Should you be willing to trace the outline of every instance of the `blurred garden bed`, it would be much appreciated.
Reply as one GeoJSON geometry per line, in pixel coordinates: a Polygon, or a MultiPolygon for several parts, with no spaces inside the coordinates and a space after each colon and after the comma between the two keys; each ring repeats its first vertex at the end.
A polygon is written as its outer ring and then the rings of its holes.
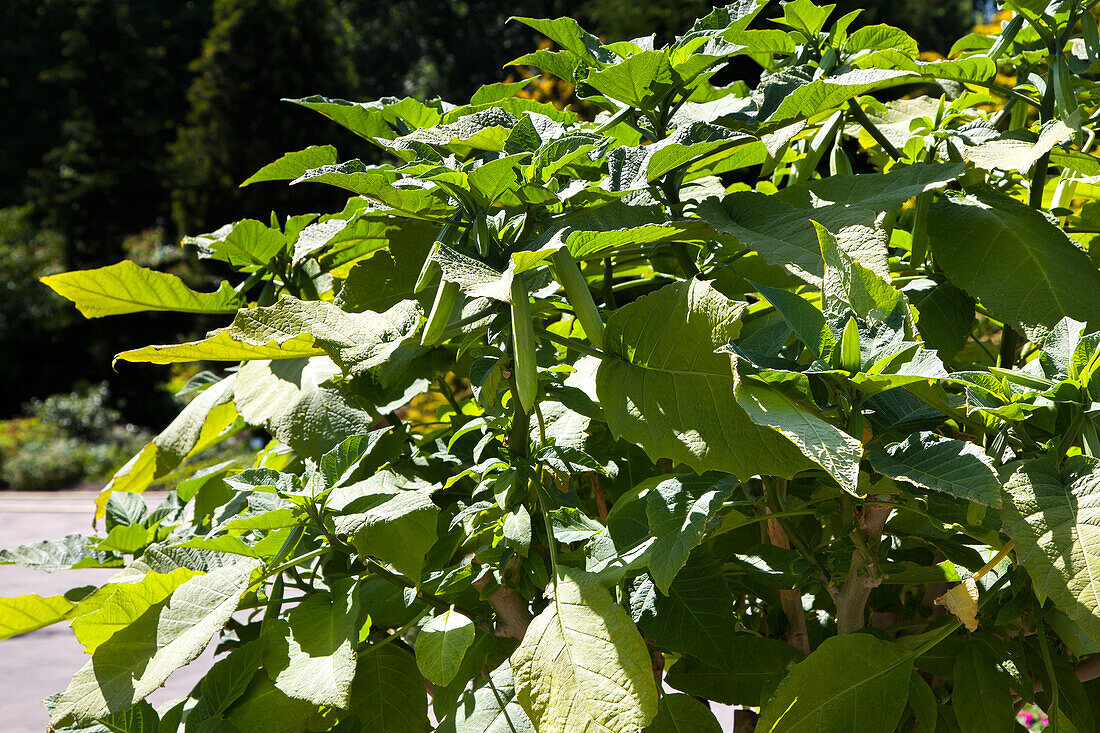
{"type": "MultiPolygon", "coordinates": [[[[119,411],[110,405],[110,396],[106,383],[82,386],[70,393],[53,395],[43,400],[35,400],[24,405],[24,416],[0,422],[0,490],[49,490],[102,485],[154,436],[150,431],[124,421],[119,411]]],[[[201,470],[208,465],[243,456],[249,461],[251,434],[241,434],[227,440],[208,452],[202,460],[186,464],[181,469],[190,474],[201,470]]],[[[171,476],[173,482],[187,475],[171,476]]]]}

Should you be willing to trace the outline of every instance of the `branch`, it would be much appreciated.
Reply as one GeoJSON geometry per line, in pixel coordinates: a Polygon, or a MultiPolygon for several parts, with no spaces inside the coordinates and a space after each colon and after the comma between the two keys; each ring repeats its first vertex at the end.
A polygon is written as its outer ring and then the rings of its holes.
{"type": "Polygon", "coordinates": [[[589,473],[592,489],[597,505],[598,515],[601,521],[606,521],[609,513],[605,495],[599,482],[594,473],[589,473]]]}
{"type": "MultiPolygon", "coordinates": [[[[801,601],[802,594],[799,589],[784,589],[777,592],[783,612],[789,622],[787,638],[788,643],[806,653],[810,652],[805,612],[801,601]]],[[[766,523],[766,530],[769,541],[775,546],[784,549],[791,549],[790,536],[781,524],[786,520],[769,519],[766,523]]],[[[778,491],[786,492],[786,481],[763,477],[766,495],[773,499],[777,498],[778,491]]],[[[777,512],[777,507],[769,507],[769,513],[777,512]]]]}
{"type": "Polygon", "coordinates": [[[882,535],[884,526],[893,509],[889,496],[868,497],[877,503],[866,503],[859,517],[859,527],[851,533],[856,546],[853,551],[851,565],[846,579],[840,591],[834,598],[837,608],[838,634],[854,633],[865,626],[866,604],[872,590],[881,584],[882,576],[875,557],[882,535]]]}
{"type": "MultiPolygon", "coordinates": [[[[489,604],[494,610],[497,616],[497,625],[494,633],[498,636],[519,639],[523,639],[529,625],[533,618],[526,600],[512,588],[501,584],[488,599],[489,604]]],[[[493,574],[488,570],[472,583],[473,587],[480,592],[487,586],[493,574]]]]}

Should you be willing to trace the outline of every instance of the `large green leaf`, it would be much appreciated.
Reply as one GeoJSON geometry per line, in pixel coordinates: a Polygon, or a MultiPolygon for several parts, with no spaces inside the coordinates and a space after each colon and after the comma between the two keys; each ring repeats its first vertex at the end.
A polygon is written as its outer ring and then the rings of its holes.
{"type": "Polygon", "coordinates": [[[949,195],[930,208],[928,227],[936,262],[954,283],[976,297],[999,318],[1038,341],[1065,316],[1089,322],[1094,329],[1100,326],[1100,300],[1092,296],[1100,290],[1100,272],[1086,253],[1043,214],[1005,195],[990,190],[967,195],[949,195]]]}
{"type": "Polygon", "coordinates": [[[323,354],[325,350],[315,345],[315,341],[308,333],[280,342],[273,341],[259,344],[242,343],[227,329],[221,329],[204,339],[180,344],[152,345],[122,352],[115,356],[115,360],[164,365],[200,361],[239,361],[257,359],[294,359],[323,354]]]}
{"type": "Polygon", "coordinates": [[[382,204],[395,215],[430,221],[448,219],[455,211],[455,207],[448,203],[446,193],[440,188],[425,188],[421,186],[396,185],[391,171],[365,165],[359,159],[335,165],[326,166],[309,171],[298,178],[292,184],[308,182],[329,184],[382,204]]]}
{"type": "Polygon", "coordinates": [[[296,179],[308,171],[327,165],[331,165],[337,163],[337,151],[332,145],[318,146],[313,145],[299,151],[291,152],[285,154],[277,160],[263,167],[239,185],[243,187],[259,182],[296,179]]]}
{"type": "MultiPolygon", "coordinates": [[[[1027,175],[1033,166],[1040,158],[1049,153],[1059,144],[1073,136],[1073,130],[1059,119],[1044,124],[1038,134],[1023,133],[1016,131],[963,148],[962,154],[980,168],[990,171],[998,170],[1015,171],[1027,175]]],[[[1057,164],[1072,168],[1070,161],[1058,161],[1057,164]]]]}
{"type": "Polygon", "coordinates": [[[426,554],[436,540],[438,509],[429,497],[431,489],[420,485],[409,485],[402,477],[383,471],[362,482],[334,490],[329,497],[328,507],[337,513],[333,520],[337,533],[351,535],[351,542],[361,554],[378,558],[388,563],[414,581],[419,581],[426,554]]]}
{"type": "Polygon", "coordinates": [[[63,596],[51,596],[45,597],[35,594],[31,594],[10,598],[0,598],[0,640],[26,633],[61,621],[74,605],[63,596]]]}
{"type": "Polygon", "coordinates": [[[947,438],[928,431],[910,435],[905,441],[884,449],[874,446],[868,446],[868,456],[875,470],[894,479],[904,480],[921,487],[943,492],[987,506],[1001,507],[1001,485],[989,456],[978,446],[973,443],[947,438]]]}
{"type": "Polygon", "coordinates": [[[863,264],[846,249],[832,232],[815,220],[813,226],[816,233],[824,266],[824,273],[821,285],[824,310],[826,314],[842,317],[850,311],[858,316],[875,321],[886,321],[904,301],[902,294],[884,277],[863,264]]]}
{"type": "Polygon", "coordinates": [[[713,665],[690,656],[685,656],[673,665],[666,676],[667,684],[676,689],[726,704],[736,704],[757,707],[767,701],[767,697],[787,674],[789,666],[803,660],[804,654],[780,639],[764,638],[742,633],[729,633],[722,648],[716,651],[724,658],[713,665]]]}
{"type": "Polygon", "coordinates": [[[376,731],[380,733],[425,733],[428,729],[428,709],[425,685],[412,654],[394,644],[377,647],[367,647],[360,655],[354,683],[352,688],[350,712],[358,718],[362,731],[376,731]]]}
{"type": "Polygon", "coordinates": [[[143,492],[156,478],[166,475],[192,454],[198,453],[215,444],[232,432],[231,427],[237,423],[237,409],[232,403],[238,375],[232,374],[206,389],[191,401],[163,431],[114,474],[96,499],[96,517],[100,518],[106,514],[106,506],[113,492],[143,492]]]}
{"type": "Polygon", "coordinates": [[[1094,459],[1076,456],[1068,459],[1061,474],[1049,460],[1030,460],[1019,465],[1006,481],[1002,513],[1007,533],[1016,543],[1017,556],[1034,583],[1036,592],[1049,598],[1095,641],[1100,642],[1100,464],[1094,459]]]}
{"type": "Polygon", "coordinates": [[[1007,679],[997,667],[997,661],[981,643],[972,642],[965,645],[957,657],[953,669],[952,707],[962,733],[1011,733],[1015,730],[1013,702],[1007,679]]]}
{"type": "Polygon", "coordinates": [[[647,499],[647,515],[651,532],[655,538],[648,565],[650,574],[658,588],[667,596],[674,578],[686,562],[692,549],[701,542],[708,522],[712,520],[724,501],[732,494],[740,482],[733,476],[719,477],[715,475],[694,476],[689,475],[664,481],[649,492],[647,499]]]}
{"type": "Polygon", "coordinates": [[[589,74],[585,81],[602,94],[636,108],[646,110],[653,110],[654,106],[673,85],[672,70],[667,52],[652,50],[637,53],[620,62],[589,74]]]}
{"type": "Polygon", "coordinates": [[[305,301],[287,297],[273,305],[240,311],[229,329],[235,339],[251,344],[283,343],[308,334],[349,376],[355,377],[386,362],[395,351],[416,333],[420,325],[423,311],[416,301],[406,300],[396,304],[383,313],[372,312],[348,313],[325,301],[305,301]]]}
{"type": "Polygon", "coordinates": [[[813,408],[799,403],[786,393],[749,380],[743,380],[735,387],[736,401],[756,425],[770,427],[798,447],[802,454],[827,471],[845,491],[858,495],[857,480],[862,449],[861,442],[820,417],[813,408]]]}
{"type": "Polygon", "coordinates": [[[912,57],[917,57],[919,53],[919,46],[913,38],[900,29],[884,24],[876,24],[862,27],[854,31],[844,43],[844,49],[850,53],[862,50],[891,48],[896,49],[912,57]]]}
{"type": "Polygon", "coordinates": [[[303,455],[318,459],[349,436],[369,433],[375,421],[371,414],[351,401],[328,382],[340,372],[327,356],[308,359],[269,361],[250,361],[241,367],[234,396],[235,402],[244,420],[252,425],[265,427],[274,437],[303,455]]]}
{"type": "Polygon", "coordinates": [[[771,699],[763,706],[757,728],[762,733],[779,733],[789,731],[861,731],[865,733],[888,733],[895,730],[906,704],[911,666],[910,655],[892,644],[866,634],[849,634],[829,638],[804,660],[792,668],[771,699]]]}
{"type": "Polygon", "coordinates": [[[537,729],[565,733],[599,730],[609,733],[634,733],[649,723],[656,713],[657,692],[648,651],[629,616],[591,576],[578,570],[562,568],[552,592],[550,604],[531,623],[520,645],[511,658],[518,699],[537,729]]]}
{"type": "Polygon", "coordinates": [[[575,83],[577,73],[583,62],[579,56],[569,51],[552,51],[548,49],[540,49],[536,51],[522,55],[508,62],[506,66],[514,65],[521,66],[534,66],[571,83],[575,83]]]}
{"type": "Polygon", "coordinates": [[[292,264],[301,266],[311,258],[317,260],[323,271],[343,274],[341,267],[386,247],[396,250],[427,238],[433,242],[441,227],[440,223],[400,217],[385,207],[365,199],[356,197],[349,200],[342,212],[324,217],[302,229],[294,245],[292,264]]]}
{"type": "Polygon", "coordinates": [[[983,54],[973,55],[965,58],[927,62],[919,60],[901,50],[894,48],[884,48],[856,59],[852,64],[865,70],[902,70],[921,77],[965,82],[972,81],[991,81],[997,73],[997,63],[983,54]]]}
{"type": "Polygon", "coordinates": [[[619,247],[653,245],[668,242],[705,242],[713,236],[713,230],[700,220],[679,220],[666,222],[639,225],[601,231],[585,231],[566,224],[550,229],[530,244],[531,249],[524,249],[511,253],[515,272],[523,272],[539,266],[555,252],[564,246],[575,259],[586,259],[609,254],[619,247]]]}
{"type": "Polygon", "coordinates": [[[262,640],[256,640],[236,648],[226,656],[216,661],[190,695],[198,700],[187,718],[196,725],[206,719],[220,715],[245,693],[261,664],[264,647],[262,640]]]}
{"type": "Polygon", "coordinates": [[[599,68],[618,61],[618,56],[601,44],[598,38],[583,30],[575,19],[564,17],[554,19],[541,19],[526,17],[514,17],[513,19],[527,25],[590,64],[599,68]]]}
{"type": "Polygon", "coordinates": [[[870,209],[842,204],[832,204],[813,209],[798,208],[775,197],[752,192],[736,192],[719,199],[709,199],[700,204],[696,213],[720,233],[732,235],[745,247],[756,251],[770,264],[782,267],[812,285],[819,286],[824,270],[820,245],[814,221],[835,234],[838,246],[853,259],[882,277],[889,277],[885,237],[875,226],[875,213],[870,209]]]}
{"type": "Polygon", "coordinates": [[[407,438],[403,430],[387,426],[370,432],[364,435],[356,435],[348,438],[335,448],[324,455],[318,465],[326,486],[330,488],[353,483],[375,474],[382,465],[396,458],[405,449],[407,438]]]}
{"type": "Polygon", "coordinates": [[[148,701],[142,700],[133,706],[121,711],[106,716],[98,721],[112,733],[158,733],[160,725],[160,716],[148,701]]]}
{"type": "Polygon", "coordinates": [[[803,208],[819,208],[833,204],[855,206],[877,212],[891,211],[898,208],[911,198],[921,193],[941,188],[960,176],[965,170],[965,163],[919,163],[894,169],[887,173],[874,173],[854,175],[836,175],[785,188],[775,195],[778,199],[803,208]]]}
{"type": "Polygon", "coordinates": [[[362,137],[378,144],[396,137],[395,129],[400,127],[399,122],[410,128],[436,125],[442,117],[439,101],[426,104],[410,97],[401,98],[387,97],[376,101],[360,103],[314,95],[306,98],[285,100],[315,111],[334,121],[362,137]]]}
{"type": "Polygon", "coordinates": [[[180,568],[164,574],[153,572],[142,574],[124,572],[83,599],[68,615],[73,632],[88,654],[94,654],[99,647],[116,633],[132,624],[149,609],[170,597],[175,589],[197,575],[195,571],[184,568],[180,568]]]}
{"type": "Polygon", "coordinates": [[[698,556],[683,566],[665,593],[657,594],[651,581],[643,580],[631,597],[632,609],[644,634],[662,648],[694,656],[702,660],[717,663],[726,659],[736,635],[736,615],[734,611],[734,598],[721,571],[721,564],[712,558],[698,556]]]}
{"type": "Polygon", "coordinates": [[[836,344],[834,336],[829,328],[824,315],[814,304],[800,295],[786,290],[750,283],[780,314],[797,336],[809,349],[816,358],[828,364],[836,344]]]}
{"type": "MultiPolygon", "coordinates": [[[[480,210],[486,211],[495,208],[518,206],[534,191],[543,189],[525,188],[518,172],[521,162],[527,160],[527,156],[516,154],[497,158],[468,171],[458,170],[442,165],[419,176],[424,180],[433,181],[458,198],[469,201],[480,210]]],[[[533,148],[539,146],[538,132],[526,115],[522,122],[512,129],[505,145],[505,152],[513,152],[511,148],[513,144],[518,148],[533,148]]],[[[557,202],[556,198],[552,192],[546,191],[536,203],[557,202]]]]}
{"type": "Polygon", "coordinates": [[[647,733],[722,733],[722,727],[708,707],[691,696],[684,694],[665,694],[659,703],[657,715],[646,729],[647,733]]]}
{"type": "Polygon", "coordinates": [[[518,123],[517,117],[497,106],[488,106],[480,111],[464,115],[450,122],[432,127],[425,127],[393,140],[394,147],[401,148],[419,144],[441,147],[459,146],[466,148],[499,152],[503,149],[511,131],[518,123]]]}
{"type": "Polygon", "coordinates": [[[854,69],[839,75],[824,77],[798,86],[792,90],[781,88],[768,89],[775,96],[771,99],[765,97],[763,111],[773,110],[767,116],[767,121],[774,124],[811,116],[822,110],[835,107],[874,90],[900,84],[911,78],[909,73],[899,70],[873,69],[854,69]]]}
{"type": "Polygon", "coordinates": [[[437,728],[438,733],[535,733],[535,729],[527,715],[517,701],[510,664],[505,663],[491,673],[483,684],[466,693],[458,702],[454,710],[437,728]]]}
{"type": "Polygon", "coordinates": [[[738,379],[728,356],[714,352],[737,336],[745,304],[728,300],[707,283],[693,280],[669,285],[617,310],[609,319],[605,336],[605,357],[599,366],[596,382],[597,393],[612,433],[640,445],[652,459],[668,458],[685,463],[698,473],[714,469],[745,477],[760,474],[788,476],[813,465],[788,440],[769,428],[756,427],[733,395],[738,379]]]}
{"type": "Polygon", "coordinates": [[[359,633],[359,615],[358,594],[347,592],[347,585],[342,583],[333,595],[314,592],[287,613],[286,618],[273,625],[264,655],[264,668],[278,689],[290,697],[320,705],[347,708],[356,666],[355,648],[359,633]]]}
{"type": "Polygon", "coordinates": [[[451,608],[435,616],[425,624],[417,635],[415,649],[417,665],[426,678],[439,685],[448,685],[459,671],[464,655],[474,640],[475,630],[473,622],[469,618],[451,608]]]}
{"type": "Polygon", "coordinates": [[[26,544],[10,549],[0,550],[0,565],[13,564],[49,573],[63,570],[85,568],[118,567],[122,565],[121,557],[115,553],[100,551],[95,549],[95,543],[83,534],[71,534],[61,539],[26,544]]]}
{"type": "MultiPolygon", "coordinates": [[[[247,688],[225,715],[230,730],[239,733],[299,733],[305,729],[306,722],[317,712],[317,707],[311,703],[289,697],[275,686],[267,674],[262,671],[255,674],[247,688]]],[[[202,727],[208,730],[220,730],[216,722],[202,727]]]]}
{"type": "Polygon", "coordinates": [[[908,300],[918,311],[917,326],[924,343],[935,351],[944,359],[952,358],[967,345],[975,316],[973,298],[950,282],[922,278],[907,284],[903,290],[908,300]]]}
{"type": "Polygon", "coordinates": [[[217,313],[233,313],[247,304],[227,282],[222,282],[218,290],[212,293],[201,293],[190,289],[177,276],[140,267],[131,261],[125,260],[115,264],[97,269],[71,271],[42,278],[42,282],[67,299],[73,301],[83,316],[91,318],[148,311],[171,311],[206,314],[217,313]]]}
{"type": "Polygon", "coordinates": [[[775,22],[790,27],[807,39],[814,39],[823,28],[833,8],[828,6],[819,6],[810,0],[791,0],[782,7],[783,17],[777,18],[775,22]]]}
{"type": "Polygon", "coordinates": [[[288,245],[287,237],[278,228],[272,228],[257,220],[247,219],[226,226],[210,234],[185,238],[184,243],[194,245],[199,251],[200,255],[224,261],[245,272],[252,272],[263,268],[274,258],[285,250],[288,245]]]}
{"type": "Polygon", "coordinates": [[[123,709],[146,697],[163,684],[173,671],[191,661],[203,651],[213,635],[221,629],[234,611],[258,564],[254,559],[218,568],[206,574],[197,576],[178,587],[167,601],[151,607],[126,628],[118,631],[98,648],[90,661],[79,671],[59,698],[50,724],[57,727],[70,720],[83,724],[123,709]]]}
{"type": "Polygon", "coordinates": [[[746,135],[733,132],[726,128],[699,121],[684,124],[666,138],[654,144],[614,149],[608,156],[609,177],[601,184],[610,191],[627,191],[647,188],[650,184],[666,174],[704,158],[713,170],[723,158],[723,151],[731,156],[742,145],[756,141],[746,135]]]}

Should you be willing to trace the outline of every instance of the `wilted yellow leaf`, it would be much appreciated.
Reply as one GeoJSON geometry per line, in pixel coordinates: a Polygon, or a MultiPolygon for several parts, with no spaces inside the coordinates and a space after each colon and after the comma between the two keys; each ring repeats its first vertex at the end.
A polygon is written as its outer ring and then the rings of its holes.
{"type": "Polygon", "coordinates": [[[946,606],[949,611],[955,615],[968,630],[975,631],[978,625],[976,617],[977,612],[978,590],[975,578],[971,577],[949,590],[946,594],[936,599],[935,604],[946,606]]]}

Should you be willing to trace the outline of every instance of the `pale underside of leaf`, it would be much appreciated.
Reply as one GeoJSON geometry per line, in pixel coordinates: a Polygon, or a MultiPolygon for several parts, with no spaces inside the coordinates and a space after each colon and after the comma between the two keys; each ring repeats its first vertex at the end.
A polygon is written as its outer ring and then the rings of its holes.
{"type": "Polygon", "coordinates": [[[77,674],[58,700],[51,724],[57,726],[68,720],[86,723],[110,713],[119,711],[146,697],[163,684],[173,671],[197,657],[233,613],[257,563],[254,559],[223,567],[193,578],[179,587],[167,602],[153,606],[128,627],[115,633],[77,674]]]}
{"type": "Polygon", "coordinates": [[[1094,459],[1076,456],[1068,460],[1061,475],[1050,462],[1041,460],[1029,461],[1018,467],[1005,484],[1002,514],[1008,534],[1016,543],[1017,556],[1034,583],[1036,592],[1048,597],[1090,637],[1100,644],[1100,467],[1094,459]]]}
{"type": "Polygon", "coordinates": [[[576,570],[565,570],[558,579],[552,602],[531,624],[511,660],[519,701],[537,729],[576,733],[587,731],[605,731],[609,733],[634,733],[649,722],[656,713],[657,693],[645,644],[628,615],[591,576],[576,570]]]}

